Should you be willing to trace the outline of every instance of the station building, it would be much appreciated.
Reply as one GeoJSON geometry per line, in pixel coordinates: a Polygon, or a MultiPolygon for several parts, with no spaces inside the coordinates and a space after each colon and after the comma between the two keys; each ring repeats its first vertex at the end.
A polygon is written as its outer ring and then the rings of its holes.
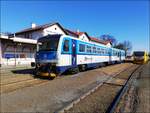
{"type": "Polygon", "coordinates": [[[107,41],[105,41],[105,42],[96,38],[89,36],[86,32],[74,31],[67,29],[66,29],[63,27],[58,23],[53,23],[42,25],[37,26],[37,25],[33,23],[31,26],[31,28],[29,28],[22,30],[10,35],[0,34],[0,64],[1,66],[14,65],[14,66],[19,65],[29,65],[36,60],[34,58],[35,55],[37,43],[37,40],[41,37],[46,36],[50,34],[60,34],[69,35],[80,39],[88,42],[89,41],[95,42],[96,43],[100,43],[105,45],[109,47],[111,47],[111,42],[107,41]]]}
{"type": "Polygon", "coordinates": [[[37,40],[21,38],[22,37],[15,37],[9,38],[11,37],[7,36],[1,34],[0,37],[0,63],[2,66],[5,65],[26,65],[32,63],[30,62],[34,62],[34,54],[36,50],[36,46],[37,40]]]}

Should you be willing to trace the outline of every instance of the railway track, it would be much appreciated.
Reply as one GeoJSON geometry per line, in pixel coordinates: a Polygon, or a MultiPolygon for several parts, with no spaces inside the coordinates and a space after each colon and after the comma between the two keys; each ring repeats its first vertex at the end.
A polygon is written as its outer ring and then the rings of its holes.
{"type": "MultiPolygon", "coordinates": [[[[15,83],[11,85],[5,85],[5,91],[3,91],[2,96],[2,101],[3,105],[1,110],[5,112],[14,111],[26,111],[31,112],[31,110],[36,111],[42,112],[43,110],[49,112],[56,112],[67,105],[74,100],[75,100],[99,84],[103,82],[108,78],[113,76],[113,74],[115,75],[119,72],[126,69],[127,71],[132,66],[135,64],[131,64],[125,63],[126,64],[121,64],[108,66],[103,68],[99,68],[79,73],[74,75],[68,76],[59,77],[47,83],[47,82],[43,84],[37,82],[37,84],[32,82],[34,82],[35,81],[25,82],[15,83]],[[35,105],[36,107],[37,105],[38,111],[37,109],[33,109],[35,105]],[[36,100],[33,103],[32,99],[36,100]],[[14,106],[13,103],[17,103],[14,106]],[[22,105],[19,107],[18,109],[18,105],[22,105]],[[11,92],[9,93],[7,95],[7,92],[11,92]],[[23,88],[26,87],[28,88],[23,88]],[[9,106],[11,107],[6,107],[9,106]],[[47,108],[49,109],[44,109],[47,108]]],[[[13,80],[8,79],[7,82],[12,81],[14,82],[14,78],[13,80]]],[[[22,77],[18,76],[21,78],[26,78],[26,76],[22,77]]],[[[84,101],[84,95],[82,98],[83,98],[84,101]]],[[[17,80],[19,79],[20,80],[18,77],[17,80]]]]}
{"type": "MultiPolygon", "coordinates": [[[[134,65],[124,70],[119,72],[119,73],[113,75],[113,76],[109,78],[104,82],[99,84],[95,87],[80,97],[76,100],[75,100],[67,106],[58,111],[58,113],[67,113],[84,112],[88,113],[92,112],[96,112],[97,111],[92,111],[88,110],[91,108],[91,109],[95,106],[90,106],[90,104],[89,103],[92,103],[96,106],[97,106],[94,102],[93,96],[94,98],[96,94],[97,96],[97,91],[101,96],[101,93],[107,92],[105,94],[107,95],[108,93],[106,88],[108,88],[111,92],[111,87],[113,90],[113,87],[117,87],[116,89],[116,93],[114,90],[114,94],[112,93],[115,96],[111,98],[107,104],[106,104],[105,100],[106,102],[107,98],[106,96],[106,101],[105,99],[100,101],[98,105],[102,104],[103,108],[98,109],[98,113],[99,112],[113,113],[121,97],[125,91],[126,88],[127,90],[127,85],[130,80],[132,77],[133,73],[141,67],[142,66],[136,65],[136,66],[134,65]],[[106,107],[104,107],[105,103],[106,105],[106,107]],[[89,107],[87,108],[83,109],[85,108],[83,107],[89,107]],[[92,98],[91,100],[88,98],[92,98]],[[126,77],[125,75],[126,73],[126,77]],[[89,102],[88,104],[88,100],[89,102]]],[[[108,96],[112,96],[110,95],[109,95],[108,96]]]]}
{"type": "MultiPolygon", "coordinates": [[[[13,74],[14,75],[9,77],[11,78],[7,79],[9,80],[5,79],[10,76],[5,76],[7,77],[4,79],[8,81],[3,82],[5,81],[1,81],[1,85],[0,83],[1,87],[1,93],[8,93],[16,90],[19,89],[26,87],[32,86],[43,83],[47,82],[50,80],[46,80],[36,79],[30,76],[31,77],[26,77],[21,75],[17,76],[19,75],[16,76],[16,74],[13,74]],[[20,77],[22,76],[23,78],[20,77]]],[[[12,74],[11,72],[7,72],[9,73],[4,73],[7,74],[12,74]]],[[[59,79],[62,77],[57,77],[57,79],[59,79]]]]}
{"type": "Polygon", "coordinates": [[[139,66],[129,75],[129,76],[125,84],[124,86],[123,84],[123,86],[118,93],[108,108],[106,112],[107,113],[114,113],[116,109],[116,108],[119,103],[121,99],[121,98],[127,90],[129,86],[129,83],[132,79],[134,74],[138,69],[143,67],[143,65],[139,66]]]}
{"type": "Polygon", "coordinates": [[[12,82],[6,83],[2,83],[1,86],[1,93],[8,93],[14,91],[18,89],[21,89],[27,87],[31,87],[35,85],[38,85],[44,83],[49,82],[49,80],[31,78],[27,79],[25,79],[12,82]]]}

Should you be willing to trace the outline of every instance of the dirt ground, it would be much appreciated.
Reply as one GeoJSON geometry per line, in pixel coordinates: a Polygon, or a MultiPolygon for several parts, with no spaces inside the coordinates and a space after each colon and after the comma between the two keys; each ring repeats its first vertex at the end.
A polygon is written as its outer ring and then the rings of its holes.
{"type": "MultiPolygon", "coordinates": [[[[126,63],[124,64],[119,64],[105,67],[87,71],[78,73],[78,74],[63,76],[50,81],[43,84],[32,86],[34,87],[27,87],[11,92],[5,94],[1,94],[1,112],[53,112],[57,111],[61,109],[80,96],[84,94],[98,84],[105,81],[107,79],[114,74],[129,67],[130,66],[134,65],[130,63],[126,63]]],[[[12,78],[8,79],[11,80],[11,79],[12,78]]]]}

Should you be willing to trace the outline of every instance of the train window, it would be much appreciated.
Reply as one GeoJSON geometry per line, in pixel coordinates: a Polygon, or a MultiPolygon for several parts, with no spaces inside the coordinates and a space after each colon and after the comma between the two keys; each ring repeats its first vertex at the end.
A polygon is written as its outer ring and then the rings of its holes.
{"type": "Polygon", "coordinates": [[[108,54],[107,48],[105,51],[105,54],[108,54]]]}
{"type": "Polygon", "coordinates": [[[118,51],[118,56],[119,58],[120,54],[118,51]]]}
{"type": "Polygon", "coordinates": [[[106,49],[104,49],[104,54],[106,54],[106,49]]]}
{"type": "Polygon", "coordinates": [[[97,53],[101,54],[100,53],[100,48],[97,48],[97,53]]]}
{"type": "Polygon", "coordinates": [[[93,47],[93,53],[96,53],[96,47],[93,47]]]}
{"type": "Polygon", "coordinates": [[[83,44],[79,44],[79,51],[81,52],[85,52],[85,45],[83,44]]]}
{"type": "Polygon", "coordinates": [[[87,52],[91,53],[91,47],[89,46],[87,46],[87,52]]]}
{"type": "Polygon", "coordinates": [[[102,53],[103,49],[100,49],[100,54],[104,53],[103,52],[102,53]]]}
{"type": "Polygon", "coordinates": [[[107,48],[107,55],[109,53],[107,48]]]}
{"type": "Polygon", "coordinates": [[[65,40],[64,43],[63,47],[63,51],[68,52],[69,50],[69,40],[65,40]]]}
{"type": "Polygon", "coordinates": [[[102,54],[104,54],[104,49],[100,49],[102,50],[102,54]]]}
{"type": "Polygon", "coordinates": [[[105,54],[105,49],[103,49],[102,53],[105,54]]]}
{"type": "Polygon", "coordinates": [[[114,57],[115,53],[113,50],[113,55],[114,57]]]}
{"type": "Polygon", "coordinates": [[[136,56],[144,56],[144,52],[142,51],[136,51],[138,52],[134,52],[133,55],[136,56]]]}

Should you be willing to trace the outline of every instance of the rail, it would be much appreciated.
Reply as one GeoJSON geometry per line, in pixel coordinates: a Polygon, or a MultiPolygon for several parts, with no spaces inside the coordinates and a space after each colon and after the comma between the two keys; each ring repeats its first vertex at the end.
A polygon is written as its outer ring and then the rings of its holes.
{"type": "Polygon", "coordinates": [[[133,78],[132,77],[134,74],[141,66],[138,66],[130,75],[125,84],[119,91],[118,93],[111,104],[110,105],[107,110],[106,113],[114,113],[115,110],[117,106],[121,99],[121,98],[126,91],[127,91],[128,87],[129,83],[128,85],[129,81],[133,78]]]}

